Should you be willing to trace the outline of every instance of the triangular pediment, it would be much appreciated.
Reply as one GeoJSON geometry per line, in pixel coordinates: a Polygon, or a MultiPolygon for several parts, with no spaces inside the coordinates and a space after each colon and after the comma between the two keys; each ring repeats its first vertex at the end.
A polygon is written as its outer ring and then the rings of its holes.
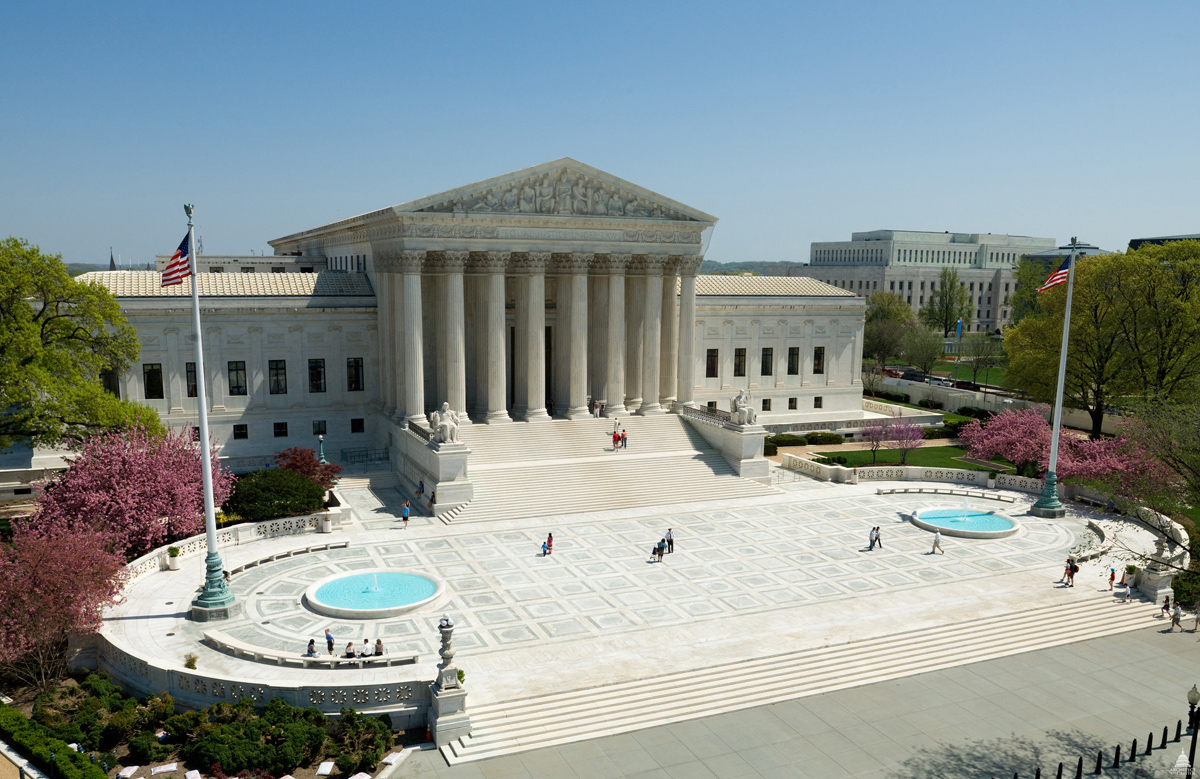
{"type": "Polygon", "coordinates": [[[569,158],[564,158],[392,207],[394,213],[508,214],[549,217],[647,219],[713,224],[717,218],[569,158]]]}

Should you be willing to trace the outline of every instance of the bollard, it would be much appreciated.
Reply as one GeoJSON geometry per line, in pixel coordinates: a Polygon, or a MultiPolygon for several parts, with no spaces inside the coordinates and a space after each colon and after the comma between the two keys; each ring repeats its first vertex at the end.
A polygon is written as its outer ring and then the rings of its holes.
{"type": "Polygon", "coordinates": [[[1148,734],[1146,749],[1145,754],[1147,756],[1151,755],[1151,753],[1153,746],[1153,734],[1152,732],[1148,734]]]}
{"type": "Polygon", "coordinates": [[[1060,761],[1058,768],[1058,770],[1056,775],[1056,779],[1063,779],[1064,764],[1060,761]]]}
{"type": "Polygon", "coordinates": [[[1132,742],[1131,747],[1128,758],[1126,762],[1131,762],[1136,760],[1137,750],[1137,742],[1136,737],[1132,742]]]}
{"type": "Polygon", "coordinates": [[[1115,749],[1114,756],[1114,760],[1112,766],[1114,768],[1119,768],[1121,764],[1121,751],[1119,743],[1115,749]]]}
{"type": "Polygon", "coordinates": [[[1103,751],[1099,750],[1098,752],[1095,771],[1094,770],[1094,775],[1101,775],[1103,769],[1102,765],[1103,755],[1103,751]]]}
{"type": "Polygon", "coordinates": [[[1040,766],[1035,769],[1035,774],[1034,779],[1041,779],[1041,777],[1040,766]]]}
{"type": "Polygon", "coordinates": [[[1076,772],[1075,779],[1082,779],[1083,775],[1083,758],[1081,755],[1078,760],[1077,768],[1076,772]]]}
{"type": "Polygon", "coordinates": [[[1168,726],[1164,726],[1163,731],[1161,742],[1161,748],[1165,749],[1167,745],[1168,741],[1168,726]]]}
{"type": "Polygon", "coordinates": [[[1174,741],[1178,743],[1181,739],[1181,735],[1182,725],[1181,720],[1177,720],[1177,724],[1174,741]]]}

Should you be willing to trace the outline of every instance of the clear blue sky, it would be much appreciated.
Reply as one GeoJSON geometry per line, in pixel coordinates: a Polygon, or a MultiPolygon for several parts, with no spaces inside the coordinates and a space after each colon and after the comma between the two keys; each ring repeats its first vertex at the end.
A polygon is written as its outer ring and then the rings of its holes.
{"type": "Polygon", "coordinates": [[[1116,250],[1136,236],[1200,232],[1200,61],[1196,46],[1200,3],[1016,2],[991,3],[464,3],[5,3],[1,8],[0,235],[20,235],[75,262],[106,262],[108,248],[142,262],[174,249],[184,230],[183,202],[194,202],[207,254],[263,252],[271,238],[564,156],[578,159],[720,217],[708,257],[719,261],[807,259],[810,241],[848,239],[850,231],[885,228],[993,232],[1082,239],[1116,250]]]}

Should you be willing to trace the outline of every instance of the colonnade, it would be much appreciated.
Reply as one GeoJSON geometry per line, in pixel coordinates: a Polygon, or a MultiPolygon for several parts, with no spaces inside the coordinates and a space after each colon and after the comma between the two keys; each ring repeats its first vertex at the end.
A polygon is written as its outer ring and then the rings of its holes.
{"type": "Polygon", "coordinates": [[[603,404],[606,416],[662,413],[678,405],[694,405],[696,274],[703,258],[697,255],[518,252],[417,251],[379,252],[375,263],[382,357],[381,395],[385,413],[395,419],[419,420],[445,400],[454,411],[470,410],[477,422],[505,423],[516,417],[533,423],[557,416],[575,419],[589,416],[589,402],[603,404]],[[436,365],[426,365],[431,347],[436,365]],[[547,299],[548,276],[554,293],[547,299]],[[510,299],[513,305],[511,324],[508,313],[510,299]]]}

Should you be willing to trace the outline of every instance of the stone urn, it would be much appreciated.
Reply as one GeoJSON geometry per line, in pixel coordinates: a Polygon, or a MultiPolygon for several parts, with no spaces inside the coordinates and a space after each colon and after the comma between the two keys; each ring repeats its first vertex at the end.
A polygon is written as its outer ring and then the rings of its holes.
{"type": "Polygon", "coordinates": [[[175,571],[179,570],[179,557],[180,551],[178,547],[171,546],[168,550],[167,556],[168,570],[175,571]]]}
{"type": "Polygon", "coordinates": [[[319,528],[319,532],[324,533],[332,533],[332,518],[327,514],[320,517],[319,528]]]}

